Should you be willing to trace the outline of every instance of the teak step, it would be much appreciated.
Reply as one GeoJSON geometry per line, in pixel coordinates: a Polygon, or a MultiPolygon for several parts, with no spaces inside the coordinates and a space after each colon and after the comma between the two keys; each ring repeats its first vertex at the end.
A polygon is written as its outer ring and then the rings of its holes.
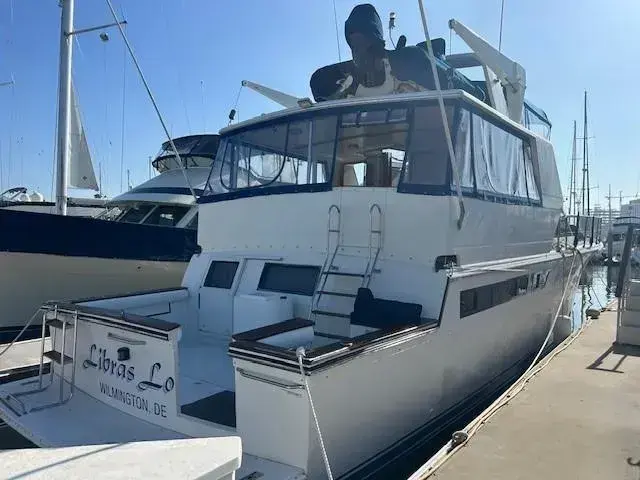
{"type": "MultiPolygon", "coordinates": [[[[51,350],[44,353],[44,357],[48,358],[52,361],[59,364],[62,364],[62,359],[63,355],[59,352],[55,350],[51,350]]],[[[64,360],[65,364],[72,363],[73,361],[72,357],[70,357],[66,355],[64,355],[64,360]]]]}
{"type": "Polygon", "coordinates": [[[336,296],[352,298],[356,298],[357,294],[343,292],[329,291],[321,290],[317,293],[324,295],[336,296]]]}
{"type": "Polygon", "coordinates": [[[350,318],[350,314],[346,314],[335,312],[326,311],[320,310],[312,310],[312,313],[318,315],[322,315],[335,317],[340,318],[350,318]]]}
{"type": "Polygon", "coordinates": [[[326,271],[322,273],[325,275],[344,276],[353,277],[364,277],[365,275],[366,274],[362,273],[342,272],[336,271],[326,271]]]}
{"type": "Polygon", "coordinates": [[[48,320],[47,319],[46,324],[52,328],[56,328],[61,329],[63,328],[63,324],[66,323],[66,329],[73,328],[73,323],[68,321],[64,322],[62,320],[56,319],[51,319],[53,320],[48,320]]]}

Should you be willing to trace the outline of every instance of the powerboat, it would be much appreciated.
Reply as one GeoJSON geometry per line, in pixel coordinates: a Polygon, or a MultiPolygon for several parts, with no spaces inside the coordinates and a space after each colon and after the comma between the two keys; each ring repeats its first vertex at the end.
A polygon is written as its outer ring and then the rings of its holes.
{"type": "MultiPolygon", "coordinates": [[[[158,175],[109,201],[97,218],[53,214],[0,208],[0,227],[4,233],[0,238],[0,343],[11,341],[25,326],[39,306],[47,300],[132,292],[147,288],[165,288],[179,286],[187,265],[195,248],[198,217],[195,199],[201,193],[213,165],[219,139],[218,135],[203,134],[177,138],[172,141],[180,156],[182,165],[178,162],[169,142],[165,142],[152,163],[158,175]]],[[[40,334],[40,321],[36,318],[20,337],[26,339],[40,334]]]]}
{"type": "Polygon", "coordinates": [[[285,479],[368,478],[446,428],[454,420],[516,378],[544,348],[560,340],[581,267],[598,247],[590,238],[578,243],[554,238],[562,215],[563,198],[546,114],[524,99],[525,70],[455,19],[449,25],[472,49],[469,54],[446,55],[442,38],[385,51],[380,19],[371,4],[355,6],[344,28],[355,60],[318,69],[310,79],[315,101],[299,98],[298,105],[223,128],[215,165],[199,201],[198,252],[192,258],[179,288],[122,296],[44,303],[38,313],[52,331],[50,347],[29,374],[7,375],[0,394],[0,418],[40,447],[56,447],[192,437],[241,437],[243,456],[238,478],[285,479]],[[482,67],[486,79],[474,83],[462,73],[465,67],[482,67]]]}

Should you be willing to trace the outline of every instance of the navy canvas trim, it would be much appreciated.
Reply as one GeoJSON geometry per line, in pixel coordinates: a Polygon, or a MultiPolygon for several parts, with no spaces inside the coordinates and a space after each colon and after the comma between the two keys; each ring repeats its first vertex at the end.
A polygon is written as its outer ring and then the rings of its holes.
{"type": "Polygon", "coordinates": [[[129,260],[166,261],[188,262],[197,247],[197,232],[191,229],[137,224],[109,221],[92,218],[0,209],[0,251],[80,257],[87,257],[129,260]]]}
{"type": "MultiPolygon", "coordinates": [[[[124,193],[123,195],[134,193],[147,193],[170,194],[192,196],[191,189],[184,187],[144,187],[142,188],[135,188],[124,193]]],[[[199,196],[203,194],[205,190],[201,189],[193,188],[194,192],[199,196]]]]}
{"type": "Polygon", "coordinates": [[[332,191],[332,186],[328,183],[321,183],[323,184],[283,185],[274,187],[262,188],[261,187],[240,189],[228,192],[200,197],[197,202],[199,204],[213,203],[218,202],[258,196],[264,196],[284,194],[295,193],[311,193],[332,191]]]}

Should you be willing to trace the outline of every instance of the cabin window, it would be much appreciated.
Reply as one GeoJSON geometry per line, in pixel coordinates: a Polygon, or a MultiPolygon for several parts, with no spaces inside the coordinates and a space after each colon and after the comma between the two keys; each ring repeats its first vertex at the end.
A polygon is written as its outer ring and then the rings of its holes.
{"type": "Polygon", "coordinates": [[[311,296],[314,294],[316,282],[321,268],[317,266],[298,265],[271,263],[265,263],[257,289],[292,294],[311,296]]]}
{"type": "Polygon", "coordinates": [[[115,221],[130,223],[140,223],[154,207],[154,205],[145,205],[140,205],[132,206],[127,209],[115,221]]]}
{"type": "MultiPolygon", "coordinates": [[[[408,185],[436,186],[441,187],[446,185],[448,179],[449,163],[449,154],[440,110],[437,105],[415,107],[411,135],[411,143],[401,183],[408,185]]],[[[449,105],[446,109],[449,126],[453,131],[453,108],[449,105]]]]}
{"type": "Polygon", "coordinates": [[[522,139],[474,114],[473,117],[473,144],[475,175],[478,194],[486,196],[497,196],[528,200],[524,150],[524,143],[522,139]]]}
{"type": "MultiPolygon", "coordinates": [[[[270,186],[302,185],[328,182],[331,175],[337,120],[337,116],[327,116],[313,119],[272,125],[239,133],[229,138],[221,144],[220,153],[222,153],[223,163],[220,173],[220,180],[225,191],[270,186]]],[[[210,179],[207,187],[208,193],[214,193],[211,188],[216,179],[210,179]]]]}
{"type": "Polygon", "coordinates": [[[388,109],[363,110],[343,113],[341,117],[335,164],[336,174],[333,182],[334,186],[343,187],[396,187],[398,183],[406,149],[406,145],[409,126],[407,109],[386,108],[388,109]]]}
{"type": "Polygon", "coordinates": [[[148,225],[169,226],[174,227],[181,220],[191,207],[164,205],[163,206],[159,206],[147,216],[143,223],[148,225]]]}
{"type": "Polygon", "coordinates": [[[529,282],[528,275],[523,275],[515,278],[471,289],[465,290],[460,292],[460,317],[463,318],[476,313],[484,311],[507,302],[517,296],[526,294],[529,282]]]}
{"type": "Polygon", "coordinates": [[[231,288],[239,263],[240,262],[224,261],[212,261],[208,272],[204,282],[204,287],[209,287],[227,289],[231,288]]]}

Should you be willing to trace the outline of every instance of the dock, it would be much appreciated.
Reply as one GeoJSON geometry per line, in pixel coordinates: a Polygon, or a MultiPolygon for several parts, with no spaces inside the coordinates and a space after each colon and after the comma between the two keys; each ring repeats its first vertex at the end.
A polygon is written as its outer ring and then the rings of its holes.
{"type": "Polygon", "coordinates": [[[218,479],[231,480],[235,471],[240,467],[241,445],[239,436],[225,438],[200,438],[105,445],[96,445],[47,449],[29,449],[0,451],[0,478],[6,479],[53,480],[75,478],[143,479],[147,478],[166,479],[218,479]]]}
{"type": "MultiPolygon", "coordinates": [[[[428,478],[426,468],[412,476],[412,480],[429,478],[441,480],[488,479],[522,480],[557,479],[621,479],[638,480],[640,476],[640,348],[614,344],[616,332],[616,311],[608,310],[590,322],[566,349],[559,352],[521,391],[499,410],[457,451],[447,457],[440,457],[439,461],[446,459],[428,478]]],[[[432,465],[438,462],[435,457],[429,461],[432,465]]]]}

